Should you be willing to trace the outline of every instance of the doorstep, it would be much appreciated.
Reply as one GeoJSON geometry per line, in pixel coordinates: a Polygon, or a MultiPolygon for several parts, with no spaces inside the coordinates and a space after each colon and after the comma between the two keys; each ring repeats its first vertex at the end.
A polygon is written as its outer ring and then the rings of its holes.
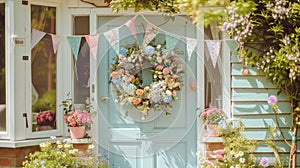
{"type": "Polygon", "coordinates": [[[58,140],[63,140],[66,138],[60,137],[55,138],[57,139],[46,138],[34,139],[22,140],[18,141],[4,140],[0,140],[0,147],[13,148],[17,148],[30,146],[34,146],[38,145],[43,142],[47,141],[52,142],[56,142],[58,140]]]}
{"type": "Polygon", "coordinates": [[[73,148],[77,149],[84,150],[88,149],[88,146],[92,144],[92,140],[91,138],[87,138],[75,139],[68,138],[63,140],[66,141],[68,143],[73,144],[73,148]]]}

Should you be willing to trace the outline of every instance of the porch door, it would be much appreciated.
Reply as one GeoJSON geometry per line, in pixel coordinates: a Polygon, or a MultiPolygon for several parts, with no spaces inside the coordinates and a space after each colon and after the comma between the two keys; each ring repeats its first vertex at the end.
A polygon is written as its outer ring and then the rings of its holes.
{"type": "MultiPolygon", "coordinates": [[[[128,116],[124,115],[125,111],[114,101],[114,96],[113,87],[109,82],[110,76],[108,72],[109,66],[115,62],[111,59],[117,56],[105,37],[100,39],[98,52],[97,83],[97,94],[99,108],[98,123],[98,134],[99,154],[108,153],[110,167],[115,168],[194,168],[197,166],[196,155],[197,144],[196,127],[196,91],[194,83],[196,81],[196,57],[194,56],[188,61],[186,50],[186,44],[183,37],[175,47],[184,53],[181,58],[185,63],[185,71],[184,84],[178,94],[178,98],[173,105],[171,112],[168,116],[163,113],[153,111],[143,120],[141,120],[141,113],[137,112],[128,112],[128,116]]],[[[184,37],[195,37],[196,30],[191,23],[183,18],[171,20],[165,23],[164,17],[160,16],[145,16],[150,22],[158,26],[161,24],[160,28],[174,34],[184,37]]],[[[110,30],[123,24],[131,18],[131,16],[114,17],[110,16],[99,16],[97,20],[99,28],[98,33],[104,32],[110,30]]],[[[125,44],[134,42],[134,38],[126,26],[120,27],[120,46],[125,44]]],[[[144,28],[148,24],[140,16],[135,20],[137,35],[141,45],[144,34],[144,28]]],[[[165,41],[166,33],[159,33],[154,40],[155,44],[161,44],[165,41]]]]}

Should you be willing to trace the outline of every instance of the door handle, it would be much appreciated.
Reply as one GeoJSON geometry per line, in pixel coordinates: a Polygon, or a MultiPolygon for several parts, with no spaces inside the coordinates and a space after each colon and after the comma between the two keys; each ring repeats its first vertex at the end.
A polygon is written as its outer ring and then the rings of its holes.
{"type": "Polygon", "coordinates": [[[146,133],[137,133],[136,140],[147,140],[155,136],[156,135],[158,134],[155,132],[148,132],[146,133]]]}
{"type": "Polygon", "coordinates": [[[136,140],[146,140],[147,138],[146,134],[142,133],[137,133],[136,140]]]}
{"type": "Polygon", "coordinates": [[[100,100],[100,102],[105,103],[106,103],[111,99],[108,97],[101,97],[100,100]]]}

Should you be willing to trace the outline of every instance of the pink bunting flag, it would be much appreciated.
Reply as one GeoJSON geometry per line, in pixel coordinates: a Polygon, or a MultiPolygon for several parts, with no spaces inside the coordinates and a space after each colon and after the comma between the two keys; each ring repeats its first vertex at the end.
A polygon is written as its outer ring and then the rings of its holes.
{"type": "Polygon", "coordinates": [[[148,45],[156,36],[159,32],[158,29],[158,27],[152,24],[148,23],[147,25],[145,34],[143,42],[143,47],[147,47],[145,46],[148,45]]]}
{"type": "Polygon", "coordinates": [[[207,42],[206,40],[206,45],[207,45],[211,60],[212,60],[213,66],[215,69],[217,61],[220,53],[221,43],[221,41],[217,41],[209,40],[207,42]]]}
{"type": "Polygon", "coordinates": [[[108,41],[111,45],[117,54],[119,54],[119,27],[118,27],[116,28],[115,28],[111,30],[104,33],[104,35],[107,39],[108,41]]]}
{"type": "Polygon", "coordinates": [[[188,60],[190,61],[191,56],[197,44],[197,40],[195,39],[186,37],[187,48],[188,60]]]}
{"type": "Polygon", "coordinates": [[[125,26],[127,26],[137,42],[138,39],[137,38],[135,24],[134,19],[136,18],[133,18],[131,19],[125,23],[125,26]]]}
{"type": "Polygon", "coordinates": [[[98,46],[99,40],[99,34],[95,34],[97,35],[89,35],[85,36],[87,42],[90,48],[90,50],[96,60],[98,46]]]}
{"type": "Polygon", "coordinates": [[[56,54],[57,51],[61,40],[62,38],[62,36],[51,34],[52,40],[52,42],[54,54],[56,54]]]}
{"type": "Polygon", "coordinates": [[[33,49],[36,44],[44,37],[46,33],[38,30],[36,29],[32,29],[31,40],[31,49],[33,49]]]}

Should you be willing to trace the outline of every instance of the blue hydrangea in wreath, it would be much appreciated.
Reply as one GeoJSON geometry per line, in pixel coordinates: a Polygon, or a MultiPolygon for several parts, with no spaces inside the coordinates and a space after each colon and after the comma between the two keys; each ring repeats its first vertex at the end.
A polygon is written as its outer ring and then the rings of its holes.
{"type": "Polygon", "coordinates": [[[164,111],[167,115],[171,114],[167,110],[172,108],[172,102],[176,101],[178,93],[183,85],[184,63],[178,56],[178,52],[168,51],[160,45],[154,46],[149,45],[144,48],[137,45],[133,45],[130,47],[121,47],[119,54],[115,59],[114,57],[115,63],[110,66],[109,70],[111,77],[110,81],[114,87],[114,90],[116,94],[116,102],[122,106],[125,105],[129,105],[136,108],[146,116],[151,109],[155,111],[164,111]],[[148,84],[144,84],[142,74],[144,70],[150,70],[152,78],[152,83],[148,84]]]}

